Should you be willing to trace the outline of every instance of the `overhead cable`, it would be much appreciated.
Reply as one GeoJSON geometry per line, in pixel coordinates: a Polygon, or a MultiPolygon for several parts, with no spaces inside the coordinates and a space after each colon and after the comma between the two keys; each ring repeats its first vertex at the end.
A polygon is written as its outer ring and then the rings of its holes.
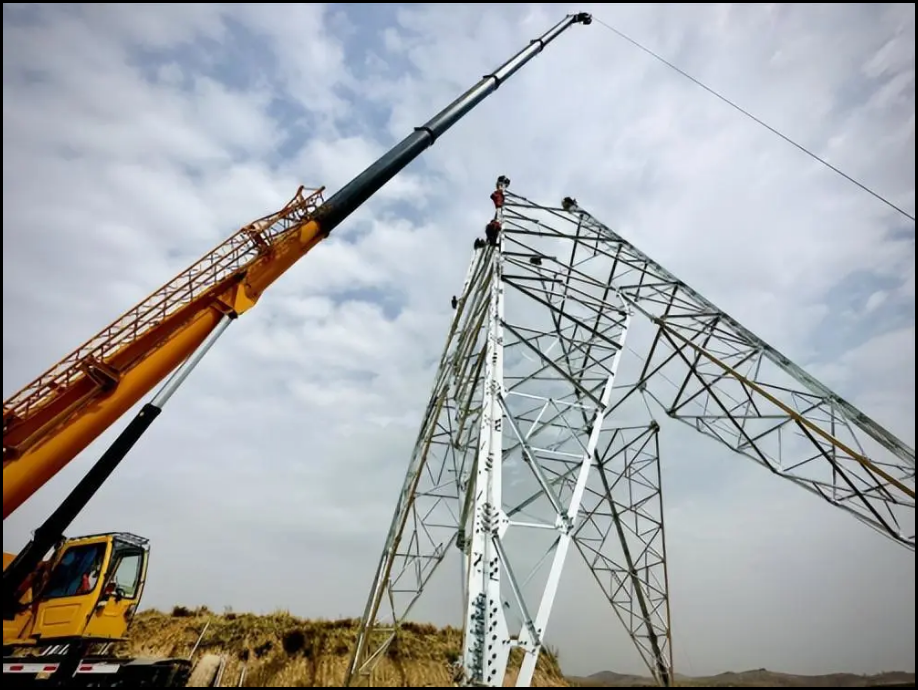
{"type": "Polygon", "coordinates": [[[795,141],[774,127],[768,124],[736,103],[683,70],[651,49],[645,46],[608,23],[594,16],[595,21],[618,36],[665,65],[764,128],[861,189],[877,199],[913,222],[915,221],[915,216],[909,213],[896,204],[830,163],[811,150],[795,141]]]}

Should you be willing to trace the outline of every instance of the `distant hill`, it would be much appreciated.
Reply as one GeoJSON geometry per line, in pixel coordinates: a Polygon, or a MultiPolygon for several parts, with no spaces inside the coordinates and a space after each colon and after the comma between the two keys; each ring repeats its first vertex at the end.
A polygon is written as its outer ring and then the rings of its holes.
{"type": "MultiPolygon", "coordinates": [[[[813,676],[797,675],[758,669],[739,672],[729,672],[707,677],[690,677],[677,674],[676,681],[678,686],[689,687],[791,687],[805,688],[820,687],[830,688],[879,687],[915,687],[915,673],[891,672],[870,676],[843,673],[813,676]]],[[[585,677],[567,677],[571,685],[579,687],[652,687],[656,684],[648,677],[616,673],[611,671],[604,671],[585,677]]]]}

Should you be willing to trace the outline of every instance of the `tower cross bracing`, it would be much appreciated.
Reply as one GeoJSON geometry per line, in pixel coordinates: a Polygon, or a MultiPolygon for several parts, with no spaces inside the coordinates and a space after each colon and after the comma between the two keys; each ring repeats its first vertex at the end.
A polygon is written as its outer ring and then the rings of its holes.
{"type": "Polygon", "coordinates": [[[657,684],[673,684],[670,617],[660,461],[668,431],[677,421],[809,491],[909,549],[914,549],[914,449],[829,389],[568,198],[559,205],[541,205],[508,191],[509,180],[501,175],[491,198],[496,209],[483,238],[477,239],[462,291],[453,300],[455,313],[361,625],[346,684],[371,684],[374,665],[386,654],[436,570],[451,551],[462,555],[463,645],[454,665],[456,686],[531,685],[565,564],[573,556],[583,559],[604,598],[623,625],[657,684]]]}

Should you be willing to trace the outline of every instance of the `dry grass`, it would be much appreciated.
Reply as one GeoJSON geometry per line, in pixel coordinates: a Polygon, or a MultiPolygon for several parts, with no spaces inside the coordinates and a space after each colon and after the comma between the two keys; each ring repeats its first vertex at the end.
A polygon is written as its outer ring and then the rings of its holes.
{"type": "MultiPolygon", "coordinates": [[[[284,611],[262,616],[250,614],[214,614],[205,608],[191,609],[176,607],[172,612],[146,611],[138,615],[131,629],[131,642],[117,653],[132,656],[188,656],[203,628],[210,622],[197,653],[223,654],[227,660],[223,686],[235,686],[244,665],[246,670],[245,687],[341,687],[356,637],[357,621],[352,619],[328,621],[299,619],[284,611]]],[[[406,623],[378,666],[371,683],[378,687],[442,687],[451,685],[450,663],[458,657],[462,633],[454,628],[440,628],[427,624],[406,623]]],[[[568,686],[553,655],[542,653],[533,686],[556,687],[568,686]]],[[[510,673],[507,684],[511,686],[515,673],[510,673]]],[[[519,658],[512,658],[518,668],[519,658]]]]}

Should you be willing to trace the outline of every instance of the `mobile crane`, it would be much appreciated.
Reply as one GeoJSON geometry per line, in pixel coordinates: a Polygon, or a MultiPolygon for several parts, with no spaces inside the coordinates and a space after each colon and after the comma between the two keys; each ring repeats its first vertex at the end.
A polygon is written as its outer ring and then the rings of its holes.
{"type": "Polygon", "coordinates": [[[167,402],[230,323],[254,306],[268,287],[459,120],[573,24],[591,24],[589,13],[576,13],[565,18],[414,131],[327,200],[323,200],[324,189],[300,190],[280,211],[250,223],[3,403],[3,514],[4,520],[153,388],[169,377],[44,523],[18,555],[3,553],[4,676],[16,674],[16,685],[184,687],[191,671],[190,659],[129,660],[109,655],[87,656],[92,647],[124,640],[143,593],[149,557],[148,540],[122,532],[66,539],[63,533],[161,412],[167,402]],[[67,654],[33,654],[67,649],[67,654]]]}

